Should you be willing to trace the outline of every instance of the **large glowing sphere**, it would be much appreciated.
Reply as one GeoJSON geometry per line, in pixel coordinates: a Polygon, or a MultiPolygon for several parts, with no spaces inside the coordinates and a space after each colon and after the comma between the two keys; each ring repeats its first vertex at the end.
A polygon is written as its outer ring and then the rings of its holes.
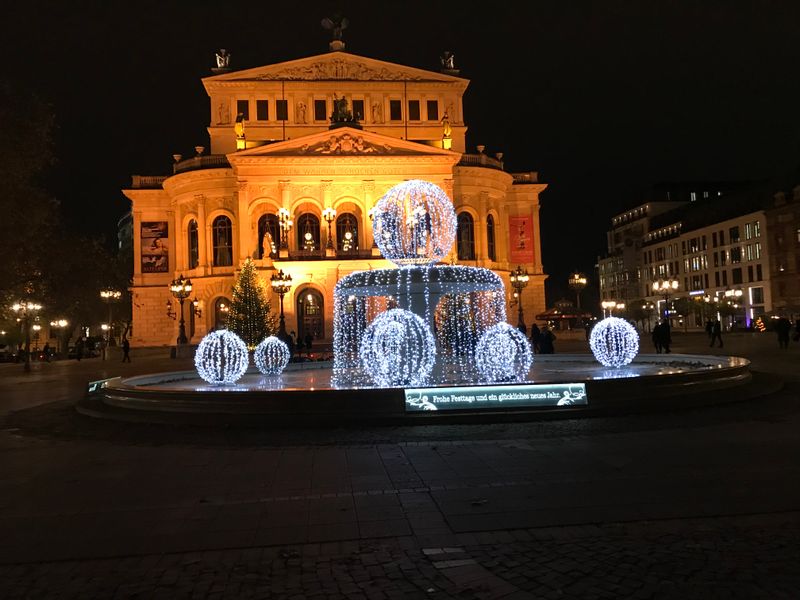
{"type": "Polygon", "coordinates": [[[476,344],[475,356],[476,366],[481,378],[485,381],[495,382],[502,381],[521,381],[526,379],[533,360],[533,356],[530,344],[524,334],[504,321],[486,329],[476,344]]]}
{"type": "Polygon", "coordinates": [[[280,375],[288,364],[290,359],[290,352],[286,343],[274,336],[269,336],[262,341],[254,350],[254,362],[261,373],[265,375],[280,375]]]}
{"type": "Polygon", "coordinates": [[[639,346],[639,335],[635,328],[629,323],[623,319],[615,317],[608,317],[595,324],[590,335],[590,347],[596,359],[603,365],[609,367],[619,367],[631,363],[638,352],[639,346]]]}
{"type": "Polygon", "coordinates": [[[247,346],[239,336],[229,330],[217,330],[206,335],[199,344],[195,354],[195,363],[196,369],[201,378],[212,384],[232,384],[242,377],[248,368],[249,358],[247,346]]]}
{"type": "Polygon", "coordinates": [[[443,189],[432,183],[421,180],[408,180],[391,188],[376,204],[373,215],[373,230],[374,238],[383,256],[397,265],[428,265],[439,261],[446,256],[454,243],[456,232],[456,216],[452,202],[443,189]]]}
{"type": "Polygon", "coordinates": [[[359,350],[359,356],[363,369],[378,386],[389,387],[406,385],[413,386],[423,384],[427,379],[433,367],[436,356],[435,339],[430,329],[418,315],[404,309],[391,309],[377,316],[364,332],[359,350]]]}

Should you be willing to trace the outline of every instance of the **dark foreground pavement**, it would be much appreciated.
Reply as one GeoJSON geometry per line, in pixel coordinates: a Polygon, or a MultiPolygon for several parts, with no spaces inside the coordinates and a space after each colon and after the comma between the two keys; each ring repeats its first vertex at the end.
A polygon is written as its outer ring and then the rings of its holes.
{"type": "MultiPolygon", "coordinates": [[[[0,366],[0,453],[0,598],[797,598],[800,587],[800,409],[800,346],[781,351],[772,335],[727,335],[723,352],[750,357],[760,377],[785,379],[782,391],[743,402],[653,414],[502,424],[316,429],[220,429],[112,423],[81,417],[72,408],[88,379],[189,367],[190,362],[134,354],[132,365],[92,360],[38,365],[26,376],[17,365],[0,366]]],[[[676,334],[675,352],[708,352],[705,336],[676,334]]],[[[585,351],[585,343],[557,343],[557,351],[585,351]]]]}

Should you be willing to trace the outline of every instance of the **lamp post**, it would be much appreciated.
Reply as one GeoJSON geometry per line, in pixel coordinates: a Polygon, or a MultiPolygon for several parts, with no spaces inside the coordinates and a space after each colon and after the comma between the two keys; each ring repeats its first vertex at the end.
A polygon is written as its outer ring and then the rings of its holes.
{"type": "Polygon", "coordinates": [[[613,316],[613,311],[617,306],[617,302],[612,300],[605,300],[601,302],[601,306],[603,310],[603,316],[605,317],[609,316],[613,316]]]}
{"type": "Polygon", "coordinates": [[[284,295],[291,289],[292,281],[291,275],[286,274],[281,270],[271,276],[271,284],[274,291],[279,295],[280,301],[280,309],[279,330],[278,335],[279,339],[285,340],[287,336],[285,325],[284,308],[284,295]]]}
{"type": "Polygon", "coordinates": [[[293,222],[290,211],[284,207],[278,209],[278,216],[281,233],[280,249],[284,256],[288,256],[288,231],[293,227],[293,222]]]}
{"type": "Polygon", "coordinates": [[[120,300],[122,293],[117,290],[109,288],[100,291],[100,296],[103,301],[108,304],[108,328],[106,331],[106,343],[103,349],[103,359],[106,360],[106,347],[109,347],[113,321],[112,314],[113,303],[114,303],[120,300]]]}
{"type": "Polygon", "coordinates": [[[331,207],[327,207],[322,211],[322,215],[324,219],[328,225],[328,231],[326,247],[326,256],[335,256],[335,251],[332,238],[331,229],[331,224],[335,219],[337,213],[335,209],[331,207]]]}
{"type": "Polygon", "coordinates": [[[517,327],[522,331],[525,327],[521,295],[523,289],[528,285],[529,277],[527,270],[523,270],[519,264],[516,269],[510,273],[509,279],[512,287],[515,290],[518,304],[518,323],[517,327]]]}
{"type": "Polygon", "coordinates": [[[181,274],[180,276],[172,281],[170,285],[170,291],[174,297],[178,299],[180,306],[179,334],[176,342],[180,345],[189,343],[185,332],[184,309],[184,300],[191,294],[192,288],[192,283],[190,279],[185,277],[181,274]]]}
{"type": "Polygon", "coordinates": [[[667,279],[663,279],[653,282],[652,287],[653,291],[664,296],[664,309],[663,314],[668,320],[669,316],[668,302],[671,293],[679,288],[679,281],[676,279],[669,278],[667,279]]]}
{"type": "Polygon", "coordinates": [[[576,292],[576,308],[580,310],[581,307],[580,302],[580,296],[581,292],[586,286],[588,282],[586,276],[578,272],[574,272],[574,273],[570,275],[568,282],[569,287],[576,292]]]}
{"type": "Polygon", "coordinates": [[[65,319],[59,319],[50,322],[50,327],[58,330],[57,337],[57,343],[56,350],[57,354],[60,354],[61,342],[61,338],[63,330],[68,325],[68,321],[65,319]]]}
{"type": "Polygon", "coordinates": [[[650,321],[652,313],[654,309],[654,305],[650,302],[645,301],[642,305],[642,310],[645,315],[647,319],[647,331],[651,331],[651,321],[650,321]]]}
{"type": "Polygon", "coordinates": [[[25,358],[24,369],[27,373],[31,370],[30,363],[30,344],[31,338],[30,334],[31,328],[31,321],[37,312],[41,310],[42,306],[40,304],[32,302],[19,302],[12,305],[12,310],[19,315],[25,330],[25,358]]]}

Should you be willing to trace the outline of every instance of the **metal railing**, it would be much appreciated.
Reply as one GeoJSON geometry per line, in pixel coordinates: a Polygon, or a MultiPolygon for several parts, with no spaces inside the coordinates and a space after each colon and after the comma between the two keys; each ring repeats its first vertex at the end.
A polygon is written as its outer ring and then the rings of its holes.
{"type": "Polygon", "coordinates": [[[155,176],[150,176],[132,175],[132,188],[138,189],[161,188],[163,182],[168,176],[161,175],[155,176]]]}
{"type": "Polygon", "coordinates": [[[225,155],[216,154],[210,155],[201,155],[179,161],[173,165],[173,170],[174,174],[195,170],[218,168],[230,168],[230,164],[225,155]]]}

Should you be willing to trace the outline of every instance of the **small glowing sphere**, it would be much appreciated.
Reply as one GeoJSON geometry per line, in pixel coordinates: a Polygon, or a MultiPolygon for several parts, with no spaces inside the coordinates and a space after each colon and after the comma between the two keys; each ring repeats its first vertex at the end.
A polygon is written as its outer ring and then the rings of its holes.
{"type": "Polygon", "coordinates": [[[455,239],[457,222],[453,203],[442,188],[432,183],[421,180],[409,180],[392,187],[377,203],[374,211],[373,226],[374,238],[383,256],[399,266],[408,265],[427,265],[440,261],[451,249],[455,239]]]}
{"type": "Polygon", "coordinates": [[[274,336],[269,336],[262,341],[254,350],[254,362],[261,373],[265,375],[280,375],[288,364],[290,359],[290,352],[286,343],[274,336]]]}
{"type": "Polygon", "coordinates": [[[389,387],[405,385],[414,386],[424,383],[432,370],[436,356],[435,338],[421,317],[409,311],[401,309],[391,309],[377,316],[364,332],[359,349],[359,356],[363,369],[378,386],[389,387]]]}
{"type": "Polygon", "coordinates": [[[239,336],[229,330],[217,330],[206,335],[199,344],[195,354],[195,363],[196,369],[201,378],[212,384],[232,384],[242,377],[248,368],[249,359],[247,346],[239,336]]]}
{"type": "Polygon", "coordinates": [[[484,381],[520,381],[525,380],[530,369],[533,359],[530,343],[521,331],[505,322],[501,322],[487,329],[478,341],[475,353],[476,368],[484,381]]]}
{"type": "Polygon", "coordinates": [[[591,332],[589,341],[591,349],[597,361],[608,367],[619,367],[631,363],[639,351],[639,335],[635,328],[625,320],[617,317],[608,317],[596,323],[591,332]]]}

